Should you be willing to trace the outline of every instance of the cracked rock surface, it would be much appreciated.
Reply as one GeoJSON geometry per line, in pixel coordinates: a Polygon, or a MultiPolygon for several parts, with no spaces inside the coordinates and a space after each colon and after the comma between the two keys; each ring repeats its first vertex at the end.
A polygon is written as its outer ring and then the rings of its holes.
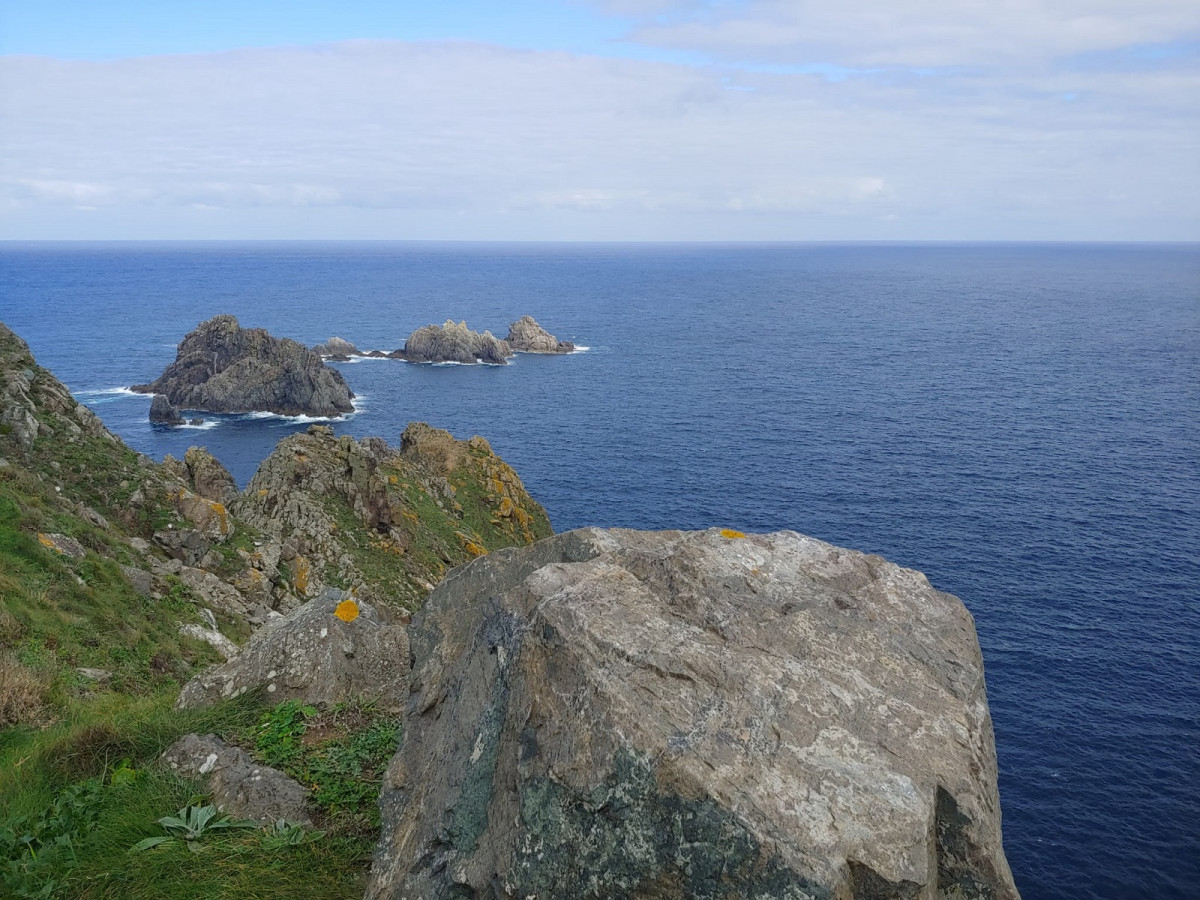
{"type": "Polygon", "coordinates": [[[996,760],[980,652],[971,616],[957,598],[933,589],[921,573],[791,532],[745,536],[733,531],[662,532],[586,529],[483,557],[455,571],[435,589],[409,631],[415,663],[403,746],[389,767],[380,800],[385,826],[367,892],[367,898],[831,898],[998,898],[1018,897],[1001,844],[996,760]]]}

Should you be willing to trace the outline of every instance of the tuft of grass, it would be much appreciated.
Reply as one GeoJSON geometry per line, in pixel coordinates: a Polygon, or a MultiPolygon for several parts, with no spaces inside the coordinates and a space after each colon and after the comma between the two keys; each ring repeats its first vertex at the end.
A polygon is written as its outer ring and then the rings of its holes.
{"type": "Polygon", "coordinates": [[[21,662],[17,655],[10,651],[2,651],[0,655],[0,729],[17,725],[37,725],[46,717],[45,701],[48,688],[47,680],[32,669],[21,662]]]}
{"type": "Polygon", "coordinates": [[[369,701],[355,700],[322,710],[292,699],[264,712],[251,735],[253,755],[262,762],[281,769],[313,791],[313,801],[324,815],[330,833],[370,838],[377,834],[380,824],[377,800],[384,770],[397,749],[401,733],[400,718],[384,713],[369,701]]]}

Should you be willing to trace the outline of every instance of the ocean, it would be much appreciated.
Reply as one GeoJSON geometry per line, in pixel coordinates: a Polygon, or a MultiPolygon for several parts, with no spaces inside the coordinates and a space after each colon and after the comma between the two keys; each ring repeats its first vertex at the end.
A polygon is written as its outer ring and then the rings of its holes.
{"type": "Polygon", "coordinates": [[[484,434],[545,506],[557,531],[578,527],[792,529],[923,570],[936,587],[960,595],[975,617],[984,654],[999,761],[1006,852],[1025,900],[1059,898],[1186,898],[1200,892],[1200,245],[581,245],[362,243],[72,244],[0,243],[0,318],[27,340],[36,356],[133,447],[157,459],[199,443],[214,451],[243,485],[279,439],[309,423],[270,416],[211,416],[196,428],[170,429],[147,423],[148,399],[122,390],[158,376],[186,332],[218,312],[311,345],[337,334],[365,349],[395,349],[416,327],[453,318],[500,335],[523,313],[586,350],[562,357],[519,356],[507,367],[417,366],[397,361],[359,360],[338,366],[359,399],[356,414],[332,425],[338,432],[397,440],[407,421],[423,420],[463,437],[484,434]]]}

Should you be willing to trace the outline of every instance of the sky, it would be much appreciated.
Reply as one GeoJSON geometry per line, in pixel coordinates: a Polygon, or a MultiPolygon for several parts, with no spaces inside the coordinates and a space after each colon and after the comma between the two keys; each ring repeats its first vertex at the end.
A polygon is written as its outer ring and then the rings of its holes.
{"type": "Polygon", "coordinates": [[[1200,3],[1192,0],[452,0],[416,3],[403,0],[0,0],[0,239],[350,239],[590,241],[870,241],[877,240],[1200,241],[1200,3]]]}

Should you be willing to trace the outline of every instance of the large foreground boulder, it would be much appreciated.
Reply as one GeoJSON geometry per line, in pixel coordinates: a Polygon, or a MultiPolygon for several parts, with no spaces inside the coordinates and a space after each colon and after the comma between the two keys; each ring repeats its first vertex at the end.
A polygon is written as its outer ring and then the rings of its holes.
{"type": "Polygon", "coordinates": [[[576,348],[572,342],[560,341],[544,329],[531,317],[526,315],[511,324],[509,332],[505,340],[515,352],[553,354],[573,353],[576,348]]]}
{"type": "Polygon", "coordinates": [[[152,383],[132,386],[133,391],[163,395],[170,407],[225,413],[264,411],[287,415],[337,417],[353,411],[352,394],[340,373],[326,366],[318,353],[292,340],[271,337],[264,329],[242,329],[233,315],[220,315],[198,326],[179,343],[176,360],[152,383]]]}
{"type": "Polygon", "coordinates": [[[470,330],[464,321],[456,323],[448,319],[442,326],[428,325],[413,332],[407,340],[403,349],[393,355],[415,363],[437,363],[452,362],[464,364],[482,363],[504,365],[514,352],[505,342],[498,339],[488,330],[481,333],[470,330]]]}
{"type": "Polygon", "coordinates": [[[644,533],[586,529],[480,559],[452,573],[432,594],[410,630],[414,667],[402,749],[389,767],[380,801],[385,825],[366,895],[373,900],[409,898],[770,898],[907,898],[1013,898],[1017,895],[1002,848],[995,754],[980,653],[971,617],[957,598],[933,589],[922,574],[789,532],[746,536],[730,531],[644,533]]]}

